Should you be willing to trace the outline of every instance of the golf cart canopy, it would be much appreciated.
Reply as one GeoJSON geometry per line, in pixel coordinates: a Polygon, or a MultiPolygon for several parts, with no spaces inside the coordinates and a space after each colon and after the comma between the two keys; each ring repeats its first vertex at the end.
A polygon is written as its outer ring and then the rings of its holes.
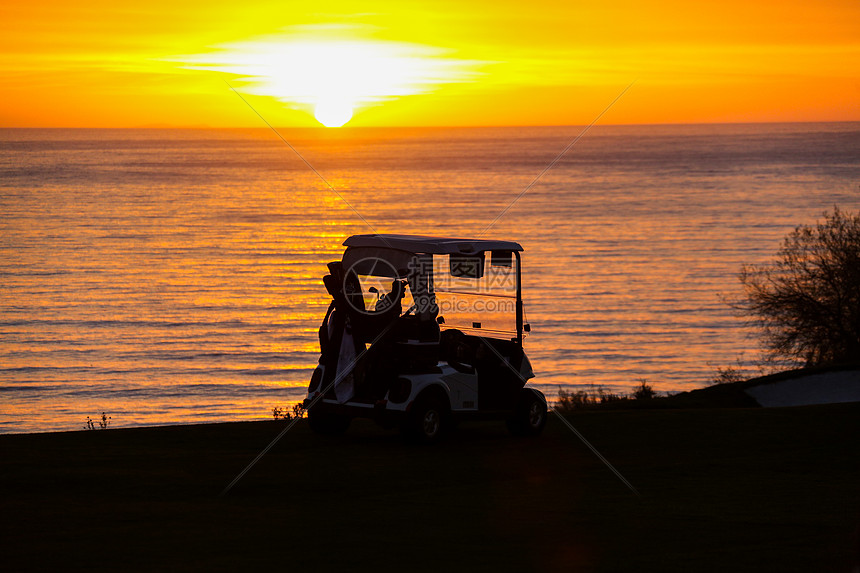
{"type": "Polygon", "coordinates": [[[422,236],[385,234],[368,234],[366,235],[355,235],[348,238],[342,245],[349,247],[371,247],[395,249],[417,254],[461,254],[465,255],[474,254],[486,251],[523,251],[521,245],[512,241],[473,239],[445,238],[422,236]]]}
{"type": "Polygon", "coordinates": [[[347,247],[340,263],[346,280],[354,282],[348,289],[364,299],[355,303],[370,315],[386,305],[386,300],[393,299],[403,309],[417,308],[416,315],[435,322],[438,317],[443,330],[453,328],[465,331],[480,331],[482,336],[495,335],[522,343],[523,332],[528,330],[524,323],[520,273],[522,245],[513,241],[452,238],[388,234],[353,235],[342,243],[347,247]]]}

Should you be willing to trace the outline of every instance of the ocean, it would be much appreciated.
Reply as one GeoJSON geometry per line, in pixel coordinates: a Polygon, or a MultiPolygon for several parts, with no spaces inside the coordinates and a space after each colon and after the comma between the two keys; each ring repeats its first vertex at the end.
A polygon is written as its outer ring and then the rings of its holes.
{"type": "Polygon", "coordinates": [[[768,262],[795,225],[813,223],[832,207],[860,210],[860,123],[596,126],[532,187],[528,186],[583,128],[579,127],[281,130],[281,134],[338,192],[334,192],[271,130],[1,129],[0,143],[0,433],[76,430],[105,412],[114,427],[271,418],[272,408],[300,401],[318,357],[317,329],[330,300],[321,282],[326,262],[339,259],[346,236],[373,232],[509,239],[523,244],[525,309],[532,331],[524,343],[538,377],[532,383],[554,400],[560,388],[628,392],[643,379],[661,393],[707,386],[718,368],[759,357],[756,333],[726,302],[741,295],[738,273],[742,264],[768,262]]]}

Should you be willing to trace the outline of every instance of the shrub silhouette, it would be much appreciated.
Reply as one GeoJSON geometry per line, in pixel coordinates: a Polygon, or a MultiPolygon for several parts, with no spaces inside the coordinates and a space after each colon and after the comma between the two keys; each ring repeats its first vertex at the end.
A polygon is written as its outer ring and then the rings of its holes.
{"type": "Polygon", "coordinates": [[[656,392],[651,385],[648,384],[646,379],[640,379],[639,384],[633,388],[632,398],[636,400],[649,400],[656,397],[656,392]]]}
{"type": "Polygon", "coordinates": [[[860,356],[860,214],[844,213],[835,207],[832,213],[825,213],[825,221],[812,226],[800,225],[786,237],[774,261],[769,264],[743,266],[740,276],[746,297],[736,307],[751,316],[752,322],[760,328],[766,349],[775,358],[785,358],[811,366],[856,361],[860,356]]]}

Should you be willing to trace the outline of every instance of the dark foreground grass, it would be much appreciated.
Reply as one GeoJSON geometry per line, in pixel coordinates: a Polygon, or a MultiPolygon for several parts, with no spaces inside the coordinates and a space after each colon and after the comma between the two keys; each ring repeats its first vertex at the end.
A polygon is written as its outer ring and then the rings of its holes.
{"type": "Polygon", "coordinates": [[[552,416],[544,436],[536,440],[509,438],[501,424],[465,425],[445,443],[435,447],[412,446],[368,423],[357,423],[341,438],[327,439],[311,434],[302,421],[223,499],[217,495],[284,426],[268,422],[0,436],[0,482],[2,521],[0,548],[4,570],[162,570],[535,571],[540,570],[665,571],[847,571],[856,566],[860,509],[860,404],[781,409],[725,409],[586,412],[570,420],[642,494],[636,497],[552,416]]]}

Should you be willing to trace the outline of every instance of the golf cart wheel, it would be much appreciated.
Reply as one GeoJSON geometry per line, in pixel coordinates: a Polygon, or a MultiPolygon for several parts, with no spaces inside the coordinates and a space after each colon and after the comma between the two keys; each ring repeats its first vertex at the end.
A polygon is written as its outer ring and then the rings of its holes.
{"type": "Polygon", "coordinates": [[[538,395],[530,389],[523,389],[516,411],[513,417],[507,421],[507,426],[510,432],[517,436],[536,436],[540,435],[544,428],[547,418],[547,406],[545,401],[538,395]]]}
{"type": "Polygon", "coordinates": [[[308,420],[309,426],[313,432],[322,435],[339,435],[345,433],[350,424],[351,419],[346,416],[330,413],[320,412],[312,407],[308,412],[308,420]]]}
{"type": "Polygon", "coordinates": [[[421,443],[430,444],[438,442],[441,438],[446,427],[447,419],[447,410],[438,400],[430,399],[423,399],[416,402],[411,410],[407,424],[406,430],[409,435],[421,443]]]}

